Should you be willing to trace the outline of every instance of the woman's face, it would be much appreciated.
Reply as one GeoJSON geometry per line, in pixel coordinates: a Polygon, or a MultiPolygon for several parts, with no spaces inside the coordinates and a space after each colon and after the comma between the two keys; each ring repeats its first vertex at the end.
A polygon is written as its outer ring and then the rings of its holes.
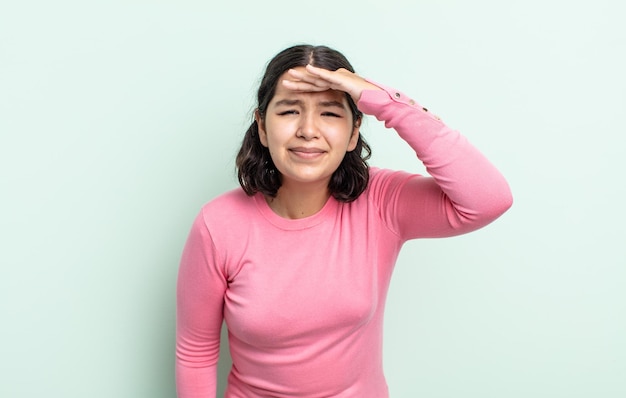
{"type": "MultiPolygon", "coordinates": [[[[352,114],[344,92],[333,90],[318,92],[296,92],[285,88],[281,82],[286,77],[285,73],[279,80],[274,96],[269,103],[263,120],[256,114],[261,144],[268,148],[272,159],[276,167],[281,174],[283,186],[294,183],[324,183],[326,187],[330,179],[348,151],[354,150],[358,141],[358,123],[354,123],[352,114]]],[[[304,66],[295,69],[305,71],[304,66]]]]}

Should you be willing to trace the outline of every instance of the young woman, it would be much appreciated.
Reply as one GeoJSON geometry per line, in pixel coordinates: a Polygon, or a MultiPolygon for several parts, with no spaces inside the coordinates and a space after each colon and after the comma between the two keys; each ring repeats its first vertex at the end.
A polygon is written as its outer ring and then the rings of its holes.
{"type": "Polygon", "coordinates": [[[225,397],[334,397],[383,398],[389,395],[382,368],[382,331],[385,300],[394,264],[404,242],[410,239],[459,235],[485,226],[511,207],[512,199],[507,182],[494,166],[464,138],[404,93],[359,77],[342,54],[324,46],[299,45],[282,51],[269,62],[258,92],[258,105],[236,160],[241,188],[225,193],[204,206],[193,224],[180,264],[177,295],[177,342],[176,370],[178,397],[215,397],[221,322],[227,323],[232,364],[225,397]],[[370,149],[359,133],[363,113],[372,115],[394,129],[414,150],[431,176],[367,167],[370,149]]]}

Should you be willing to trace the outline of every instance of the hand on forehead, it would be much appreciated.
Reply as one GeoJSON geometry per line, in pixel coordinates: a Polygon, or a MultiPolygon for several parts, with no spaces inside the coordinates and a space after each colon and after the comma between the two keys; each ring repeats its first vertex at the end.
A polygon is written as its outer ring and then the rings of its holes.
{"type": "Polygon", "coordinates": [[[284,74],[281,82],[282,86],[290,90],[298,92],[319,92],[332,89],[345,92],[349,94],[355,102],[358,102],[362,92],[369,89],[380,89],[354,73],[342,68],[335,71],[315,67],[309,64],[305,67],[299,67],[289,70],[284,74]]]}
{"type": "Polygon", "coordinates": [[[331,88],[331,83],[328,79],[328,74],[325,79],[323,73],[319,71],[330,72],[326,70],[308,65],[305,67],[298,67],[290,69],[286,72],[283,75],[280,83],[289,90],[299,92],[316,92],[328,90],[331,88]]]}

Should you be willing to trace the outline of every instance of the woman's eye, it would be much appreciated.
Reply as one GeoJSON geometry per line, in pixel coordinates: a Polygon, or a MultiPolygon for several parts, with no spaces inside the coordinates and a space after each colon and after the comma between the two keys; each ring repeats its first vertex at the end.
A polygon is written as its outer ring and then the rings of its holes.
{"type": "Polygon", "coordinates": [[[296,115],[297,113],[297,111],[295,110],[285,110],[287,111],[283,111],[278,114],[280,115],[296,115]]]}
{"type": "Polygon", "coordinates": [[[321,114],[323,115],[322,116],[338,117],[342,117],[340,115],[332,112],[325,112],[321,114]]]}

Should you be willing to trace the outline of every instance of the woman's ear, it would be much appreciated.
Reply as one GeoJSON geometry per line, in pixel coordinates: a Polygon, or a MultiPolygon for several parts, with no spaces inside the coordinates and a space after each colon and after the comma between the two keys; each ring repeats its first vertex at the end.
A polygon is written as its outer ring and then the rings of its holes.
{"type": "Polygon", "coordinates": [[[259,139],[261,143],[264,147],[268,147],[267,140],[267,136],[265,128],[263,119],[258,109],[259,108],[257,108],[254,113],[255,120],[257,124],[258,133],[259,135],[259,139]]]}
{"type": "Polygon", "coordinates": [[[359,117],[355,122],[348,146],[347,150],[348,152],[353,151],[356,147],[358,142],[362,117],[359,117]]]}

